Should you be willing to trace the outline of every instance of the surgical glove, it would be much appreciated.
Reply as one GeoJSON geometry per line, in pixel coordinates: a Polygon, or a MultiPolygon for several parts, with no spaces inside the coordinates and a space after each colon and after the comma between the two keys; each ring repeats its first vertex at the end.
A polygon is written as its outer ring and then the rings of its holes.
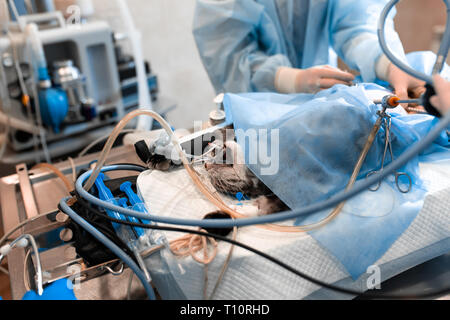
{"type": "MultiPolygon", "coordinates": [[[[425,87],[425,82],[419,80],[407,74],[394,65],[395,64],[390,63],[388,69],[387,80],[391,85],[394,89],[394,93],[402,100],[413,99],[417,99],[426,91],[425,87]]],[[[404,108],[408,105],[402,105],[404,108]]]]}
{"type": "Polygon", "coordinates": [[[443,114],[450,111],[450,82],[446,81],[445,79],[438,75],[433,75],[434,88],[437,94],[430,99],[431,104],[439,110],[443,114]]]}
{"type": "Polygon", "coordinates": [[[280,93],[316,93],[321,90],[330,88],[336,84],[351,85],[354,78],[352,74],[327,65],[323,66],[317,66],[306,69],[300,69],[285,67],[278,67],[275,78],[275,88],[280,93]]]}

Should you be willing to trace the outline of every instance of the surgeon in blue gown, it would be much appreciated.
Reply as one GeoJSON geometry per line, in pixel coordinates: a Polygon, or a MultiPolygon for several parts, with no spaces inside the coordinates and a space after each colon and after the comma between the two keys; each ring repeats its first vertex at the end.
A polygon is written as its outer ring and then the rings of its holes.
{"type": "MultiPolygon", "coordinates": [[[[217,92],[256,92],[267,91],[285,93],[314,93],[337,84],[351,84],[355,76],[336,68],[337,55],[351,68],[360,72],[363,82],[373,82],[377,79],[388,82],[401,98],[418,97],[424,90],[423,83],[409,76],[390,63],[381,51],[376,33],[378,19],[387,0],[197,0],[193,28],[193,32],[202,61],[217,92]]],[[[386,33],[389,46],[401,59],[406,60],[402,44],[394,28],[393,11],[386,24],[386,33]]]]}

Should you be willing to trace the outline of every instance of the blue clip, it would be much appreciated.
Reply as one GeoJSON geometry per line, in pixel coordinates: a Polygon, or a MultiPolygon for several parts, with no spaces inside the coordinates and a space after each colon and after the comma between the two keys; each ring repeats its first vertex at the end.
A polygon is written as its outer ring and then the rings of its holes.
{"type": "MultiPolygon", "coordinates": [[[[119,201],[120,206],[125,207],[123,208],[128,208],[128,203],[127,205],[128,199],[126,198],[120,198],[119,201]]],[[[146,233],[145,232],[142,228],[138,227],[133,227],[139,237],[146,233]]],[[[127,216],[128,220],[131,222],[136,223],[140,223],[140,221],[135,217],[131,216],[127,216]]]]}
{"type": "MultiPolygon", "coordinates": [[[[97,188],[99,196],[100,199],[111,203],[115,205],[119,205],[118,204],[112,193],[106,186],[104,182],[105,175],[102,173],[100,173],[95,181],[95,184],[97,188]]],[[[115,211],[109,209],[105,209],[107,214],[111,217],[117,219],[125,221],[127,221],[126,217],[123,215],[115,211]]],[[[120,226],[120,223],[116,223],[112,222],[113,226],[116,231],[117,231],[120,226]]]]}
{"type": "MultiPolygon", "coordinates": [[[[133,192],[131,182],[128,181],[121,184],[120,189],[121,191],[125,192],[134,210],[139,211],[143,213],[149,214],[146,208],[144,203],[138,195],[133,192]]],[[[150,224],[151,222],[152,221],[146,220],[141,220],[146,224],[150,224]]]]}

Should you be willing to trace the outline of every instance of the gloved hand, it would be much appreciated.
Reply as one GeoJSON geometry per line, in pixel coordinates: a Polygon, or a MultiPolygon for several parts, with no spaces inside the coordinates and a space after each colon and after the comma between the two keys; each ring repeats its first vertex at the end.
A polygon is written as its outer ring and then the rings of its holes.
{"type": "Polygon", "coordinates": [[[278,68],[275,78],[275,87],[278,93],[315,93],[321,90],[330,88],[336,84],[350,85],[354,78],[352,74],[327,65],[323,66],[317,66],[306,69],[300,69],[285,67],[278,68]]]}
{"type": "Polygon", "coordinates": [[[434,88],[437,94],[430,99],[431,104],[436,108],[443,114],[450,111],[450,83],[438,75],[433,75],[434,88]]]}
{"type": "MultiPolygon", "coordinates": [[[[402,100],[419,98],[426,90],[424,86],[425,86],[425,82],[419,80],[407,74],[394,65],[395,64],[390,63],[388,68],[387,75],[387,80],[391,85],[394,89],[394,93],[402,100]]],[[[407,105],[401,105],[406,109],[407,105]]]]}

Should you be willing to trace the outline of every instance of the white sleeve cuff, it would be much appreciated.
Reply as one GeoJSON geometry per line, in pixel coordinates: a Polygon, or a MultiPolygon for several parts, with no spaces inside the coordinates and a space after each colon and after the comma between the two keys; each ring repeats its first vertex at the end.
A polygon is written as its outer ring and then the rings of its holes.
{"type": "Polygon", "coordinates": [[[299,70],[294,68],[284,67],[279,67],[277,70],[275,77],[275,89],[280,93],[296,93],[295,87],[296,77],[298,73],[299,70]]]}
{"type": "Polygon", "coordinates": [[[389,66],[391,63],[388,59],[385,54],[382,54],[378,59],[375,65],[375,69],[377,78],[384,81],[388,81],[388,74],[389,66]]]}

